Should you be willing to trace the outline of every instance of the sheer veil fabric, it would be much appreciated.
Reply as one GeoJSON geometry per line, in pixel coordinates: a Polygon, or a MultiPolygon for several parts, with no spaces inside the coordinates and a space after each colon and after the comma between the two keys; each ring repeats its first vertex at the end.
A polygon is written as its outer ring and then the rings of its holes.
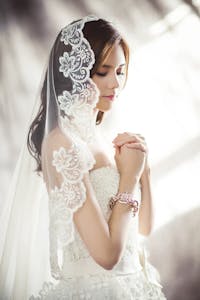
{"type": "MultiPolygon", "coordinates": [[[[74,239],[73,213],[85,202],[85,187],[83,181],[84,176],[93,166],[95,162],[89,146],[95,135],[94,108],[98,100],[99,92],[96,86],[90,77],[90,72],[95,62],[94,54],[82,31],[86,22],[91,22],[99,19],[94,16],[88,16],[66,26],[61,31],[50,54],[46,77],[46,114],[44,136],[42,146],[42,166],[43,174],[39,177],[35,171],[36,166],[35,161],[28,151],[25,141],[15,170],[8,195],[4,202],[0,218],[0,299],[24,300],[37,293],[45,281],[57,282],[62,276],[62,250],[74,239]],[[58,88],[55,76],[55,70],[63,77],[63,87],[58,88]],[[59,56],[54,53],[60,49],[64,49],[59,56]]],[[[33,114],[34,118],[40,105],[38,99],[33,114]]]]}

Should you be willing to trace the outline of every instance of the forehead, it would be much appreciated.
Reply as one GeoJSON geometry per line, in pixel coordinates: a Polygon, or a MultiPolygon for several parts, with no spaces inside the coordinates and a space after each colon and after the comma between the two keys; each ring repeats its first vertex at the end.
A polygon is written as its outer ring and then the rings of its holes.
{"type": "Polygon", "coordinates": [[[126,63],[125,57],[123,49],[121,45],[117,43],[117,44],[114,45],[111,51],[104,61],[103,60],[102,66],[107,65],[114,67],[116,67],[122,65],[126,63]]]}

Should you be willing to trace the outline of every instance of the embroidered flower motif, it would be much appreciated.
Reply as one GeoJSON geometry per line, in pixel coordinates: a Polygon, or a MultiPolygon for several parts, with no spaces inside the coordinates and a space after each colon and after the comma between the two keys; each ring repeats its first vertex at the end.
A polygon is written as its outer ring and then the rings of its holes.
{"type": "Polygon", "coordinates": [[[69,115],[73,115],[73,107],[74,103],[78,102],[78,96],[77,94],[73,95],[67,91],[63,91],[63,94],[59,96],[58,95],[58,100],[60,107],[60,109],[64,111],[66,115],[71,116],[69,115]]]}
{"type": "Polygon", "coordinates": [[[91,105],[95,103],[96,104],[98,100],[99,96],[99,91],[96,86],[93,82],[92,79],[84,84],[83,89],[80,93],[80,101],[78,101],[82,103],[86,103],[90,105],[91,105]]]}
{"type": "Polygon", "coordinates": [[[61,147],[60,148],[58,151],[54,151],[53,154],[53,158],[52,165],[55,166],[57,171],[62,173],[63,176],[66,177],[66,180],[71,180],[69,181],[77,180],[79,179],[81,166],[80,166],[78,157],[79,151],[77,147],[76,147],[73,143],[72,148],[70,148],[67,152],[65,148],[61,147]],[[75,171],[78,170],[79,170],[79,172],[75,171]]]}
{"type": "Polygon", "coordinates": [[[79,22],[75,23],[77,24],[72,24],[67,26],[62,30],[61,35],[61,41],[63,41],[65,45],[71,44],[69,45],[75,46],[79,45],[82,39],[82,32],[80,30],[82,26],[83,25],[79,22]]]}
{"type": "Polygon", "coordinates": [[[85,199],[85,194],[86,192],[85,187],[81,181],[80,183],[72,184],[65,183],[62,188],[63,192],[63,197],[64,195],[65,202],[68,208],[72,209],[74,211],[78,208],[82,206],[83,202],[84,197],[85,199]]]}
{"type": "Polygon", "coordinates": [[[59,68],[59,71],[64,73],[63,74],[66,78],[70,77],[72,80],[77,81],[84,82],[88,77],[89,79],[89,73],[88,66],[81,66],[83,65],[83,61],[78,51],[76,50],[74,50],[70,55],[68,52],[64,52],[63,55],[64,56],[59,57],[59,61],[61,65],[59,68]]]}
{"type": "Polygon", "coordinates": [[[87,66],[90,62],[91,63],[93,57],[92,53],[93,54],[89,49],[88,45],[89,44],[83,41],[80,46],[76,49],[77,53],[80,57],[83,63],[83,64],[87,64],[87,66]]]}
{"type": "MultiPolygon", "coordinates": [[[[65,77],[70,77],[70,76],[73,71],[75,67],[75,56],[70,56],[68,52],[64,52],[63,55],[64,56],[59,57],[59,61],[61,65],[59,68],[59,71],[62,72],[65,77]]],[[[76,63],[76,68],[77,66],[77,61],[76,63]]],[[[79,60],[79,64],[80,66],[80,62],[79,60]]]]}

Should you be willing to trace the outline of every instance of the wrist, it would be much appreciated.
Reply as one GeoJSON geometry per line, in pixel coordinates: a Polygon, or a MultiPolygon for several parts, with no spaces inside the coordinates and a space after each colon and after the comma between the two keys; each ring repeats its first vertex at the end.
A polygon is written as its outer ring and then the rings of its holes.
{"type": "Polygon", "coordinates": [[[138,178],[136,176],[131,178],[132,177],[128,176],[130,177],[123,175],[119,177],[121,178],[120,179],[118,191],[120,193],[126,192],[131,193],[133,193],[138,182],[138,178]]]}
{"type": "Polygon", "coordinates": [[[133,214],[133,216],[135,216],[139,209],[139,204],[138,200],[135,199],[133,194],[125,192],[126,193],[119,193],[111,198],[109,202],[110,209],[112,210],[116,203],[117,202],[119,203],[128,205],[130,207],[133,214]]]}

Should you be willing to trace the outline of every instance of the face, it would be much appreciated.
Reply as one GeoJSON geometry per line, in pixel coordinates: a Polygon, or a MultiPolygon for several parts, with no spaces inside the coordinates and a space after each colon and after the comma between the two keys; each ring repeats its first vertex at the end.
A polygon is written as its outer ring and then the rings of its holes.
{"type": "Polygon", "coordinates": [[[97,109],[103,112],[107,111],[111,108],[113,103],[116,99],[125,82],[125,78],[126,64],[124,53],[122,48],[120,44],[115,44],[111,52],[105,61],[99,67],[97,71],[92,78],[96,84],[99,90],[100,94],[99,100],[96,106],[97,109]]]}

